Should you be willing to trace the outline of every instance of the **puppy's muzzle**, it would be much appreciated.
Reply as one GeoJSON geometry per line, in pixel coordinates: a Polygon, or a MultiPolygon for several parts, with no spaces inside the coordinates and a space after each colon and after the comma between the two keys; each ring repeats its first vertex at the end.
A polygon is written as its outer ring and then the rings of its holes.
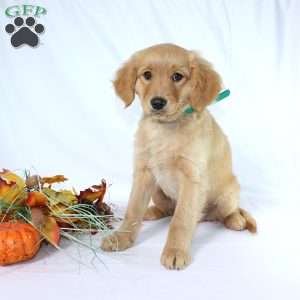
{"type": "Polygon", "coordinates": [[[163,98],[159,97],[156,97],[152,98],[150,102],[152,107],[155,111],[158,111],[162,109],[166,106],[167,102],[167,100],[163,98]]]}

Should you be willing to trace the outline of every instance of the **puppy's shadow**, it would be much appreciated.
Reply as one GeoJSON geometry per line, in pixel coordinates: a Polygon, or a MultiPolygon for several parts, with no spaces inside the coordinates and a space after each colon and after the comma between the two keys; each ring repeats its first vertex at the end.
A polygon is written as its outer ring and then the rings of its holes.
{"type": "MultiPolygon", "coordinates": [[[[216,222],[204,222],[198,224],[193,238],[191,251],[193,256],[202,248],[209,244],[219,235],[223,233],[223,224],[216,222]]],[[[166,240],[168,230],[171,218],[172,217],[168,217],[160,220],[150,221],[145,221],[145,225],[142,229],[138,238],[135,245],[139,245],[155,236],[159,234],[165,233],[163,244],[166,240]]]]}
{"type": "Polygon", "coordinates": [[[172,217],[167,217],[159,220],[149,221],[144,221],[144,225],[140,233],[136,242],[136,245],[138,245],[148,240],[159,233],[165,232],[169,225],[171,218],[172,217]]]}
{"type": "Polygon", "coordinates": [[[191,253],[193,257],[196,257],[196,254],[208,245],[220,235],[225,233],[223,232],[224,227],[221,223],[215,222],[204,222],[198,224],[196,231],[194,235],[192,244],[191,253]]]}

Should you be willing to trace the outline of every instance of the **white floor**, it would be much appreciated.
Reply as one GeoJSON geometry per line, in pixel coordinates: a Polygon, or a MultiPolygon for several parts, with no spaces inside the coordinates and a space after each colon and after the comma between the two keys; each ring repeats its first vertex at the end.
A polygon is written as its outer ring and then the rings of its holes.
{"type": "MultiPolygon", "coordinates": [[[[268,299],[277,300],[282,299],[295,300],[300,298],[300,261],[299,257],[300,249],[298,228],[296,227],[297,219],[290,214],[286,215],[278,207],[271,211],[253,211],[258,221],[258,234],[254,235],[247,232],[235,232],[227,230],[221,224],[207,223],[200,224],[195,236],[192,250],[193,258],[191,265],[183,271],[168,271],[158,263],[167,232],[169,219],[145,223],[135,246],[125,252],[108,254],[99,250],[96,256],[89,250],[64,242],[60,251],[45,245],[36,258],[30,262],[13,266],[0,268],[1,284],[1,293],[14,300],[22,298],[34,300],[43,299],[181,299],[239,299],[268,299]]],[[[94,236],[93,241],[94,245],[99,245],[100,236],[94,236]]]]}

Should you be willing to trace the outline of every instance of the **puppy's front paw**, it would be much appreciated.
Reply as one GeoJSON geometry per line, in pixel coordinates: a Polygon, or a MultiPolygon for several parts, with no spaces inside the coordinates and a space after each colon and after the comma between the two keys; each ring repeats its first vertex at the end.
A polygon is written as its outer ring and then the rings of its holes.
{"type": "Polygon", "coordinates": [[[107,251],[121,251],[131,247],[134,241],[129,233],[117,232],[113,233],[113,234],[102,239],[101,248],[102,250],[107,251]]]}
{"type": "Polygon", "coordinates": [[[161,258],[161,264],[165,266],[166,268],[179,270],[184,268],[190,263],[191,259],[189,253],[183,250],[175,248],[166,248],[163,252],[161,258]]]}

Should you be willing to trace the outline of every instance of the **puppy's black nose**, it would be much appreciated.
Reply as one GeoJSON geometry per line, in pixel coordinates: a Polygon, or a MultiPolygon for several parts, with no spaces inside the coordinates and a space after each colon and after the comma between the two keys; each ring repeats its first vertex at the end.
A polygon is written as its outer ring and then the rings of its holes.
{"type": "Polygon", "coordinates": [[[156,97],[151,99],[151,105],[154,110],[160,110],[167,104],[167,100],[163,99],[165,98],[157,97],[156,97]]]}

